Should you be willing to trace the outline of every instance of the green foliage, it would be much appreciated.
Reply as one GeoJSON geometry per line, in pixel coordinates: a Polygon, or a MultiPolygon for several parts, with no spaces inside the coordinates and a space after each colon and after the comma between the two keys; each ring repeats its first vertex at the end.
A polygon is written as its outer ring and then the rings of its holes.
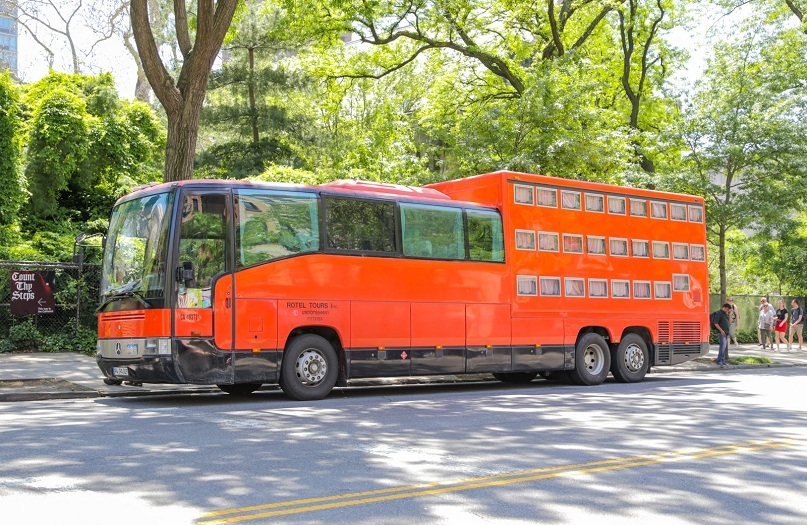
{"type": "Polygon", "coordinates": [[[68,189],[69,184],[75,179],[80,180],[81,171],[86,161],[89,148],[89,120],[86,114],[86,103],[77,94],[62,88],[57,88],[44,96],[34,111],[32,116],[28,158],[26,173],[29,183],[33,209],[41,218],[56,215],[58,208],[58,198],[61,192],[68,189]]]}
{"type": "Polygon", "coordinates": [[[256,142],[250,142],[234,141],[216,145],[199,154],[196,159],[195,177],[203,178],[243,179],[260,174],[267,168],[270,162],[276,162],[280,164],[293,163],[295,155],[289,146],[274,138],[263,138],[256,142]]]}
{"type": "Polygon", "coordinates": [[[771,363],[770,359],[764,357],[752,356],[739,356],[731,359],[731,364],[769,364],[771,363]]]}
{"type": "Polygon", "coordinates": [[[14,350],[36,350],[44,338],[31,319],[12,325],[9,329],[8,339],[14,346],[14,350]]]}
{"type": "Polygon", "coordinates": [[[81,325],[78,329],[76,334],[72,341],[72,345],[70,348],[75,351],[83,353],[87,355],[94,356],[97,350],[97,332],[81,325]]]}
{"type": "Polygon", "coordinates": [[[159,164],[165,142],[165,132],[150,109],[141,102],[129,102],[118,100],[112,77],[106,73],[97,77],[52,73],[27,89],[26,99],[32,108],[26,172],[31,189],[34,210],[39,218],[83,222],[107,216],[114,201],[136,185],[159,179],[162,170],[159,164]]]}
{"type": "Polygon", "coordinates": [[[10,75],[7,71],[0,74],[0,225],[10,225],[16,222],[18,212],[27,196],[25,182],[20,169],[21,143],[21,126],[18,89],[12,83],[10,75]]]}

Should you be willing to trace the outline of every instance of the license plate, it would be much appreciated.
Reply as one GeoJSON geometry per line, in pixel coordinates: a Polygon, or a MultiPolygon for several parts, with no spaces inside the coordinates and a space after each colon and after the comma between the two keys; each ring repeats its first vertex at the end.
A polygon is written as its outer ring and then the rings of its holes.
{"type": "Polygon", "coordinates": [[[129,375],[129,371],[127,367],[113,367],[112,370],[112,374],[116,376],[127,376],[129,375]]]}

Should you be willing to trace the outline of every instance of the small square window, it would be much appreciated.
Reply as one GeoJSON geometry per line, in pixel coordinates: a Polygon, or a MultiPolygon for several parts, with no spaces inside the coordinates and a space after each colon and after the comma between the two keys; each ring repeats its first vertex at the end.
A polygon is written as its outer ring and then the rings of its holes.
{"type": "Polygon", "coordinates": [[[539,232],[538,237],[538,247],[539,251],[544,251],[559,252],[559,237],[558,233],[539,232]]]}
{"type": "Polygon", "coordinates": [[[632,253],[633,257],[648,258],[649,256],[649,242],[646,240],[632,240],[632,253]]]}
{"type": "Polygon", "coordinates": [[[627,239],[611,238],[609,239],[610,253],[613,256],[624,257],[628,257],[628,244],[627,239]]]}
{"type": "Polygon", "coordinates": [[[537,278],[534,276],[523,276],[519,275],[517,278],[517,294],[520,296],[537,296],[537,278]]]}
{"type": "Polygon", "coordinates": [[[529,205],[534,205],[534,194],[533,187],[529,186],[518,185],[514,185],[514,199],[515,203],[529,205]]]}
{"type": "Polygon", "coordinates": [[[670,259],[669,248],[669,244],[665,242],[653,241],[653,257],[659,259],[670,259]]]}
{"type": "Polygon", "coordinates": [[[625,280],[612,280],[611,283],[612,293],[612,297],[617,298],[630,298],[630,282],[625,280]]]}
{"type": "Polygon", "coordinates": [[[691,260],[694,261],[705,261],[705,249],[703,245],[690,244],[690,248],[691,260]]]}
{"type": "Polygon", "coordinates": [[[654,290],[656,299],[671,299],[671,282],[654,282],[654,290]]]}
{"type": "Polygon", "coordinates": [[[589,254],[602,255],[606,255],[606,248],[605,237],[601,237],[587,236],[587,251],[589,254]]]}
{"type": "Polygon", "coordinates": [[[670,215],[672,220],[679,221],[687,221],[687,209],[685,205],[670,203],[670,215]]]}
{"type": "Polygon", "coordinates": [[[608,285],[607,280],[603,279],[589,279],[588,285],[589,287],[589,297],[596,298],[608,298],[608,285]]]}
{"type": "Polygon", "coordinates": [[[561,205],[563,209],[576,210],[581,210],[581,196],[579,192],[561,191],[561,205]]]}
{"type": "Polygon", "coordinates": [[[585,197],[586,207],[586,211],[604,213],[604,196],[596,194],[586,194],[585,197]]]}
{"type": "Polygon", "coordinates": [[[637,217],[647,217],[647,205],[645,200],[635,199],[630,199],[630,215],[637,217]]]}
{"type": "Polygon", "coordinates": [[[608,196],[608,210],[610,214],[625,215],[626,213],[626,200],[624,197],[620,197],[608,196]]]}
{"type": "Polygon", "coordinates": [[[541,188],[537,188],[537,205],[547,207],[557,207],[557,190],[541,188]]]}
{"type": "Polygon", "coordinates": [[[536,249],[535,236],[535,232],[530,230],[516,230],[515,234],[516,236],[516,250],[529,250],[533,251],[536,249]]]}
{"type": "Polygon", "coordinates": [[[634,299],[651,299],[651,283],[648,281],[634,281],[633,285],[634,287],[634,299]]]}
{"type": "Polygon", "coordinates": [[[585,297],[585,290],[584,279],[580,278],[564,278],[565,286],[565,295],[568,297],[585,297]]]}
{"type": "Polygon", "coordinates": [[[689,214],[689,221],[696,223],[703,223],[703,209],[701,206],[693,205],[688,206],[689,214]]]}
{"type": "Polygon", "coordinates": [[[561,295],[561,281],[559,277],[540,277],[540,296],[552,296],[557,297],[561,295]]]}
{"type": "Polygon", "coordinates": [[[673,243],[673,259],[678,260],[689,260],[689,245],[684,243],[673,243]]]}
{"type": "Polygon", "coordinates": [[[658,219],[667,219],[667,202],[655,202],[651,201],[650,205],[651,211],[651,217],[658,219]]]}
{"type": "Polygon", "coordinates": [[[686,292],[690,291],[690,279],[689,275],[679,274],[673,274],[673,287],[674,291],[679,292],[686,292]]]}
{"type": "Polygon", "coordinates": [[[583,253],[583,239],[582,235],[564,234],[563,239],[564,246],[563,248],[565,253],[583,253]]]}

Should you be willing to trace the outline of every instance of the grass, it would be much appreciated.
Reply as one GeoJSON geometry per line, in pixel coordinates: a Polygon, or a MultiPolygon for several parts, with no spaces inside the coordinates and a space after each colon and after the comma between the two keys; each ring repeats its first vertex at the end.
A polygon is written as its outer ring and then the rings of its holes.
{"type": "Polygon", "coordinates": [[[770,359],[764,357],[750,356],[741,356],[731,359],[732,364],[769,364],[771,363],[770,359]]]}

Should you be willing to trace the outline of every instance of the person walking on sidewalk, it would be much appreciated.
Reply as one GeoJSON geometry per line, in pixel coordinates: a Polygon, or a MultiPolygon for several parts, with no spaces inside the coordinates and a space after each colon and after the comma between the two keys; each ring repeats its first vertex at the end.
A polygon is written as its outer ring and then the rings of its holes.
{"type": "Polygon", "coordinates": [[[729,335],[728,344],[730,345],[733,338],[734,342],[735,348],[739,347],[737,336],[737,331],[739,323],[740,317],[739,309],[734,303],[732,297],[728,297],[727,302],[731,305],[731,309],[729,313],[729,335]]]}
{"type": "MultiPolygon", "coordinates": [[[[760,297],[760,304],[758,307],[758,313],[761,315],[765,306],[768,304],[766,297],[760,297]]],[[[759,346],[765,347],[764,346],[762,330],[760,328],[758,322],[758,334],[759,346]]]]}
{"type": "Polygon", "coordinates": [[[802,351],[803,340],[804,310],[801,308],[798,300],[794,299],[791,304],[792,306],[790,321],[791,321],[788,348],[787,346],[789,352],[793,344],[794,332],[797,336],[799,344],[798,350],[802,351]]]}
{"type": "Polygon", "coordinates": [[[780,342],[783,346],[787,345],[786,337],[788,324],[789,313],[785,306],[785,302],[782,300],[778,300],[778,307],[775,313],[774,324],[774,335],[776,346],[776,351],[781,351],[780,346],[780,342]]]}
{"type": "Polygon", "coordinates": [[[721,309],[716,311],[710,316],[712,324],[712,329],[717,331],[719,347],[718,349],[717,364],[722,367],[726,365],[725,357],[728,344],[728,339],[729,321],[728,314],[731,308],[730,303],[724,303],[721,309]]]}
{"type": "Polygon", "coordinates": [[[758,317],[758,325],[760,333],[760,337],[763,349],[765,349],[768,342],[773,350],[773,335],[772,333],[774,325],[774,312],[771,306],[766,302],[763,304],[758,317]]]}

